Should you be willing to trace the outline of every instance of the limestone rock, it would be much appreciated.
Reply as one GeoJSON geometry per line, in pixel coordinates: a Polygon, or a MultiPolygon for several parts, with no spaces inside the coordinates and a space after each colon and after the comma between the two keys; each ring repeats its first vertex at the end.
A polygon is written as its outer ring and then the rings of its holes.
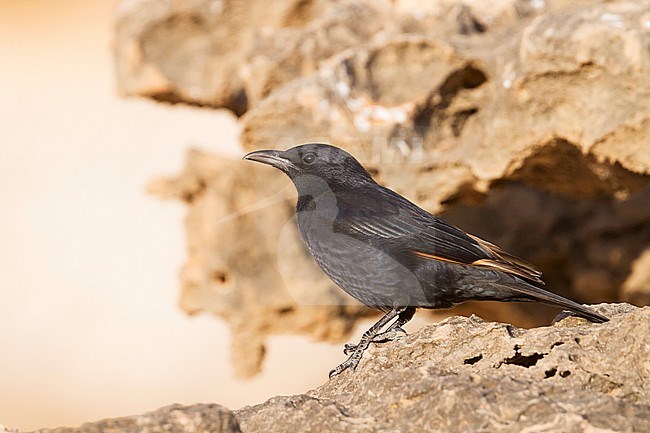
{"type": "Polygon", "coordinates": [[[32,433],[102,433],[106,432],[125,433],[202,433],[206,432],[217,433],[241,433],[240,428],[232,412],[225,407],[214,404],[200,404],[189,406],[183,406],[178,404],[165,407],[145,414],[86,423],[77,428],[62,428],[37,430],[32,433]]]}
{"type": "Polygon", "coordinates": [[[363,45],[326,61],[317,74],[282,86],[244,116],[242,142],[246,149],[283,145],[290,137],[295,144],[323,137],[354,152],[391,186],[402,192],[409,191],[434,210],[444,200],[487,190],[494,181],[518,180],[543,189],[577,197],[627,196],[646,185],[650,167],[646,145],[650,128],[650,55],[642,47],[650,45],[650,35],[639,18],[650,14],[648,3],[622,2],[574,9],[541,16],[513,27],[508,39],[492,38],[472,44],[467,41],[433,39],[409,34],[388,35],[382,42],[363,45]]]}
{"type": "Polygon", "coordinates": [[[475,34],[509,27],[520,20],[563,8],[572,3],[589,3],[585,1],[548,0],[544,2],[503,0],[496,2],[445,0],[428,1],[412,0],[387,1],[383,0],[335,0],[282,0],[267,4],[263,2],[228,0],[122,0],[115,14],[115,50],[118,87],[123,94],[151,97],[160,100],[227,108],[239,116],[277,87],[294,79],[314,73],[322,61],[346,49],[375,40],[380,41],[394,33],[417,34],[432,37],[475,34]]]}
{"type": "Polygon", "coordinates": [[[549,432],[650,432],[650,307],[639,308],[626,304],[602,304],[593,307],[612,320],[603,324],[593,324],[577,317],[569,317],[549,326],[525,330],[502,323],[486,322],[477,317],[453,317],[426,327],[400,340],[370,346],[356,371],[347,371],[316,389],[300,395],[275,397],[259,405],[245,407],[232,412],[218,405],[171,406],[143,415],[85,424],[78,428],[64,428],[38,431],[43,433],[126,432],[242,432],[246,433],[343,432],[368,433],[401,432],[492,433],[549,432]]]}
{"type": "Polygon", "coordinates": [[[302,26],[293,26],[277,30],[270,35],[258,34],[255,42],[251,49],[249,58],[243,69],[246,92],[249,102],[254,106],[276,88],[299,77],[311,75],[319,69],[321,62],[346,49],[367,42],[376,34],[382,31],[389,8],[389,2],[381,0],[370,2],[346,1],[331,2],[327,7],[323,2],[311,1],[303,2],[304,7],[323,9],[320,14],[312,14],[313,19],[302,26]]]}
{"type": "Polygon", "coordinates": [[[304,395],[274,398],[260,405],[244,408],[235,412],[243,432],[293,432],[298,431],[339,432],[527,432],[550,431],[575,432],[593,431],[614,432],[647,431],[650,427],[650,308],[641,309],[624,305],[602,305],[596,309],[612,318],[610,323],[594,325],[577,318],[565,319],[553,326],[525,330],[498,323],[487,323],[476,317],[454,317],[420,331],[397,342],[374,346],[367,352],[356,372],[349,372],[304,395]]]}
{"type": "Polygon", "coordinates": [[[283,0],[270,3],[264,2],[229,0],[123,0],[115,13],[115,52],[118,87],[123,94],[152,97],[158,100],[227,108],[239,116],[273,88],[301,75],[306,75],[316,70],[320,61],[344,49],[366,40],[379,31],[384,20],[376,16],[383,13],[389,2],[367,2],[361,5],[353,1],[283,0]]]}
{"type": "Polygon", "coordinates": [[[115,33],[114,42],[118,88],[122,94],[151,97],[158,100],[228,108],[236,114],[241,114],[246,111],[248,105],[240,71],[241,65],[254,41],[258,29],[281,28],[300,18],[300,14],[305,13],[300,0],[285,0],[272,3],[230,0],[125,0],[120,3],[115,14],[115,33]]]}

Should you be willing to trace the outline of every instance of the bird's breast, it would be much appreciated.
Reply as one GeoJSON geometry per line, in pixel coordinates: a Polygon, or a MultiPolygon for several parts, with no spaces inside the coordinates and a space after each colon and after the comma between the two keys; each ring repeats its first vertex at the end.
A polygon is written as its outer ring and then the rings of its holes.
{"type": "Polygon", "coordinates": [[[367,305],[377,308],[402,304],[409,305],[409,292],[413,290],[417,291],[420,285],[416,275],[392,257],[388,252],[360,240],[354,237],[336,230],[332,220],[328,215],[313,211],[298,211],[297,216],[297,224],[302,238],[309,251],[318,265],[336,284],[353,297],[367,305]]]}

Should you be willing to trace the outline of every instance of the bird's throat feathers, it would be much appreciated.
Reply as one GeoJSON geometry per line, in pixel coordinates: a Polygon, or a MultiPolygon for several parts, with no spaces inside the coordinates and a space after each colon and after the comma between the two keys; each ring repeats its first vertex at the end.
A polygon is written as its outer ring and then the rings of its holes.
{"type": "Polygon", "coordinates": [[[299,174],[291,177],[298,193],[299,197],[307,196],[316,197],[326,194],[333,194],[335,197],[339,191],[348,191],[361,188],[370,184],[376,184],[369,174],[366,176],[359,175],[353,176],[346,175],[344,171],[338,176],[331,175],[327,176],[312,174],[299,174]]]}

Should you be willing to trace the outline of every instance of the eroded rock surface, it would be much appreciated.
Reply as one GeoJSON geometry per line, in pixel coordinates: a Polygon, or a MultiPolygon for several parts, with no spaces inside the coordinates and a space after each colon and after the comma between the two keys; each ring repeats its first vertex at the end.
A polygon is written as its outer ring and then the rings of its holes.
{"type": "Polygon", "coordinates": [[[189,406],[176,405],[169,406],[144,414],[86,423],[77,428],[69,428],[43,429],[34,431],[33,433],[101,433],[111,432],[120,433],[202,433],[206,432],[215,433],[241,433],[241,429],[232,412],[225,407],[214,404],[200,404],[189,406]]]}
{"type": "Polygon", "coordinates": [[[235,411],[243,432],[341,431],[360,432],[522,432],[646,431],[650,426],[650,308],[640,309],[624,304],[599,306],[598,310],[613,319],[605,325],[594,325],[577,318],[566,319],[553,326],[523,330],[500,323],[485,322],[477,317],[451,317],[392,344],[374,346],[365,355],[357,372],[349,372],[304,395],[274,398],[261,405],[235,411]]]}
{"type": "MultiPolygon", "coordinates": [[[[347,1],[285,0],[275,2],[195,0],[123,0],[116,14],[115,50],[118,85],[123,94],[227,109],[242,117],[242,146],[247,150],[290,146],[313,140],[332,142],[354,153],[379,181],[464,228],[540,265],[550,288],[582,302],[612,301],[623,297],[640,305],[647,302],[647,285],[636,265],[650,241],[650,2],[631,1],[501,0],[495,2],[448,0],[347,1]]],[[[155,193],[188,203],[189,258],[182,275],[182,305],[188,312],[208,311],[225,318],[231,325],[239,374],[249,375],[259,371],[266,334],[297,331],[321,339],[342,340],[365,310],[352,304],[316,268],[301,245],[291,221],[294,193],[288,181],[272,169],[193,151],[182,174],[154,184],[155,193]]],[[[481,305],[462,309],[528,326],[548,322],[552,311],[539,308],[481,305]]]]}
{"type": "Polygon", "coordinates": [[[592,324],[582,319],[570,317],[550,326],[525,330],[502,323],[486,322],[477,317],[453,317],[426,327],[398,341],[370,346],[356,372],[347,371],[318,388],[301,395],[275,397],[264,403],[231,412],[217,405],[173,406],[140,416],[88,423],[77,429],[40,430],[44,432],[68,433],[106,431],[122,432],[139,431],[202,431],[259,433],[330,432],[446,432],[513,432],[650,432],[650,307],[639,308],[626,304],[602,304],[594,307],[612,320],[608,323],[592,324]]]}

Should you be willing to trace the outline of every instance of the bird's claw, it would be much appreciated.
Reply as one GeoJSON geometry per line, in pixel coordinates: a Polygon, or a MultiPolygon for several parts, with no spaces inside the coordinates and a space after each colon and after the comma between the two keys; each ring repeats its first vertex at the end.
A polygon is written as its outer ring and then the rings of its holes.
{"type": "Polygon", "coordinates": [[[346,364],[347,364],[347,361],[345,361],[345,362],[339,365],[334,369],[329,372],[329,379],[332,379],[338,375],[348,367],[346,364]]]}
{"type": "Polygon", "coordinates": [[[364,350],[357,348],[349,357],[348,359],[339,365],[334,369],[329,372],[329,378],[331,379],[338,375],[344,371],[349,368],[355,371],[361,359],[364,350]]]}

